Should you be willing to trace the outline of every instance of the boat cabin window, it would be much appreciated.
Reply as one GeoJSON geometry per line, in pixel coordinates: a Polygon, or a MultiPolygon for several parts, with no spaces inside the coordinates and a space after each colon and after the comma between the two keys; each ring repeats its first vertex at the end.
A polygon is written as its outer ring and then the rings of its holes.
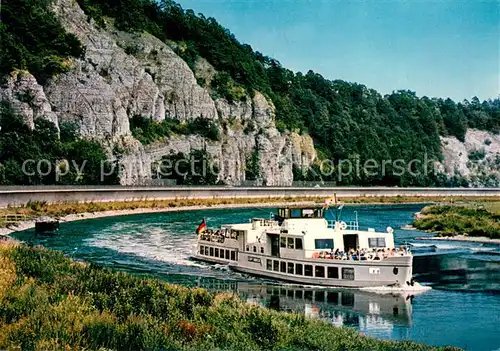
{"type": "Polygon", "coordinates": [[[200,247],[199,251],[201,255],[204,255],[204,246],[200,246],[200,247]]]}
{"type": "Polygon", "coordinates": [[[275,260],[274,262],[273,260],[273,270],[275,271],[279,271],[279,261],[275,260]]]}
{"type": "Polygon", "coordinates": [[[215,257],[219,257],[219,249],[217,248],[215,248],[215,257]]]}
{"type": "Polygon", "coordinates": [[[253,246],[253,252],[257,252],[257,247],[255,246],[253,246]]]}
{"type": "Polygon", "coordinates": [[[339,278],[339,274],[338,267],[328,267],[327,272],[328,274],[328,278],[338,279],[339,278]]]}
{"type": "Polygon", "coordinates": [[[225,258],[229,260],[230,258],[230,251],[228,250],[226,250],[226,257],[225,258]]]}
{"type": "Polygon", "coordinates": [[[280,240],[280,247],[285,248],[286,248],[286,237],[281,237],[280,240]]]}
{"type": "Polygon", "coordinates": [[[330,249],[334,248],[334,244],[333,239],[315,239],[315,249],[330,249]]]}
{"type": "Polygon", "coordinates": [[[354,268],[344,268],[346,267],[342,268],[342,279],[349,280],[354,280],[354,268]]]}
{"type": "Polygon", "coordinates": [[[207,255],[208,257],[209,253],[209,247],[206,246],[205,249],[205,255],[207,255]]]}
{"type": "Polygon", "coordinates": [[[305,265],[304,268],[304,274],[305,276],[309,276],[312,277],[313,275],[312,265],[305,265]]]}
{"type": "Polygon", "coordinates": [[[282,217],[283,218],[323,218],[323,209],[319,208],[295,208],[289,209],[285,208],[287,209],[279,209],[278,212],[278,216],[282,217]]]}
{"type": "Polygon", "coordinates": [[[303,273],[303,268],[302,264],[296,264],[295,270],[295,274],[298,275],[302,275],[303,273]]]}
{"type": "Polygon", "coordinates": [[[267,270],[272,270],[272,260],[268,259],[267,260],[267,270]]]}
{"type": "Polygon", "coordinates": [[[290,262],[288,262],[288,273],[290,274],[294,274],[294,263],[290,262]]]}
{"type": "Polygon", "coordinates": [[[302,238],[296,238],[295,241],[295,248],[299,250],[302,250],[303,249],[303,245],[302,238]]]}
{"type": "Polygon", "coordinates": [[[282,261],[280,264],[280,270],[282,273],[286,273],[286,262],[282,261]]]}
{"type": "Polygon", "coordinates": [[[264,251],[264,247],[260,247],[260,251],[263,255],[264,251]]]}
{"type": "Polygon", "coordinates": [[[288,239],[287,237],[287,248],[292,249],[294,249],[294,238],[289,237],[288,239]]]}
{"type": "Polygon", "coordinates": [[[369,247],[372,248],[385,248],[386,246],[385,238],[381,237],[377,238],[370,238],[368,239],[369,247]]]}
{"type": "Polygon", "coordinates": [[[231,251],[231,260],[236,261],[236,252],[235,251],[231,251]]]}
{"type": "Polygon", "coordinates": [[[325,270],[324,266],[315,266],[315,277],[319,277],[324,278],[325,276],[325,270]]]}
{"type": "Polygon", "coordinates": [[[214,256],[214,248],[212,247],[210,247],[210,256],[214,256]]]}

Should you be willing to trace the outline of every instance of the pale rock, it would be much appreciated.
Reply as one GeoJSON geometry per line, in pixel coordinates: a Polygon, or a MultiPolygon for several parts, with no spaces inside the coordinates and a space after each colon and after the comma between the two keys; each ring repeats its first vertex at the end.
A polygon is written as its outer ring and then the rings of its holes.
{"type": "Polygon", "coordinates": [[[496,187],[500,186],[500,135],[496,135],[486,131],[482,131],[474,129],[469,129],[466,134],[464,143],[453,137],[442,137],[441,140],[444,160],[443,161],[442,168],[447,175],[452,176],[457,173],[468,180],[471,186],[491,186],[496,187]],[[484,153],[484,158],[477,160],[472,160],[468,157],[473,152],[477,152],[484,153]]]}
{"type": "Polygon", "coordinates": [[[256,91],[237,102],[229,102],[221,98],[213,100],[209,90],[198,85],[196,77],[203,78],[207,87],[216,72],[208,62],[200,57],[196,64],[196,76],[186,63],[165,43],[146,33],[124,33],[113,28],[109,23],[105,29],[97,27],[85,14],[75,0],[54,0],[53,9],[65,29],[77,36],[86,49],[83,57],[72,60],[70,70],[53,78],[42,88],[30,74],[14,73],[1,92],[2,96],[12,102],[32,128],[34,119],[42,116],[57,123],[63,121],[76,123],[82,136],[100,140],[107,152],[117,158],[121,183],[125,185],[151,184],[155,164],[164,156],[174,152],[181,152],[188,156],[192,150],[205,149],[217,165],[219,181],[228,184],[239,185],[246,181],[247,162],[254,152],[258,152],[260,176],[256,183],[266,185],[292,185],[292,163],[308,167],[316,157],[311,137],[292,134],[282,134],[275,127],[275,107],[262,93],[256,91]],[[220,129],[220,141],[207,140],[199,135],[173,136],[149,145],[143,145],[131,135],[129,121],[135,114],[159,122],[169,117],[183,122],[199,118],[211,119],[220,129]],[[26,91],[33,92],[33,106],[18,100],[17,93],[26,91]]]}
{"type": "Polygon", "coordinates": [[[17,113],[22,116],[26,124],[30,129],[34,129],[34,121],[40,117],[53,122],[58,129],[58,121],[57,116],[52,110],[52,108],[46,96],[43,88],[37,81],[33,75],[26,71],[18,70],[11,73],[6,82],[0,89],[0,100],[9,101],[17,113]]]}

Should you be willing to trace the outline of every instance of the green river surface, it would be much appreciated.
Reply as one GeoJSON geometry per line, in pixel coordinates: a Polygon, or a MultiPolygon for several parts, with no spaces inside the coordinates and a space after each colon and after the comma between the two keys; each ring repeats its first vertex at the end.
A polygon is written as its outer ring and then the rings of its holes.
{"type": "Polygon", "coordinates": [[[422,284],[431,286],[432,290],[417,294],[376,293],[353,289],[332,289],[298,286],[241,274],[229,270],[224,266],[205,264],[190,259],[196,244],[195,230],[201,219],[205,218],[209,227],[214,228],[222,224],[247,222],[251,217],[268,217],[272,209],[221,209],[130,215],[62,223],[58,234],[50,236],[36,236],[33,229],[14,234],[14,238],[62,251],[75,259],[94,263],[135,274],[151,276],[170,282],[190,286],[198,286],[217,291],[234,291],[250,302],[281,310],[303,313],[314,318],[320,318],[338,326],[354,327],[362,333],[379,338],[396,340],[407,339],[430,345],[452,345],[471,350],[485,351],[500,350],[500,246],[489,244],[414,240],[430,234],[397,229],[411,222],[414,213],[422,209],[421,205],[364,205],[360,206],[345,206],[342,212],[342,221],[354,220],[357,211],[361,228],[368,227],[383,231],[389,226],[394,227],[396,244],[407,242],[414,244],[414,278],[422,284]]]}

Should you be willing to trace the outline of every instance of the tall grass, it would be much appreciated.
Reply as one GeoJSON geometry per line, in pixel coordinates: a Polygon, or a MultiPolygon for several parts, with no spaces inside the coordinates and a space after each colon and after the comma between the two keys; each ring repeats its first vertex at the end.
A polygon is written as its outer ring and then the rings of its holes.
{"type": "MultiPolygon", "coordinates": [[[[233,294],[214,294],[202,289],[192,289],[165,283],[158,280],[141,278],[89,265],[75,263],[60,253],[45,249],[22,246],[4,246],[0,251],[1,262],[9,262],[0,266],[0,271],[11,277],[3,284],[5,292],[0,297],[0,349],[45,350],[215,350],[432,350],[433,348],[411,342],[381,341],[361,335],[353,329],[334,327],[324,322],[307,318],[302,315],[278,312],[247,304],[233,294]]],[[[440,348],[444,350],[453,350],[453,348],[440,348]]]]}
{"type": "Polygon", "coordinates": [[[492,238],[500,238],[500,214],[490,212],[487,208],[493,209],[497,206],[492,203],[485,206],[477,206],[473,207],[469,206],[430,206],[423,209],[419,218],[414,222],[414,226],[419,229],[438,232],[439,235],[446,236],[451,236],[459,234],[466,234],[470,236],[480,236],[492,238]]]}

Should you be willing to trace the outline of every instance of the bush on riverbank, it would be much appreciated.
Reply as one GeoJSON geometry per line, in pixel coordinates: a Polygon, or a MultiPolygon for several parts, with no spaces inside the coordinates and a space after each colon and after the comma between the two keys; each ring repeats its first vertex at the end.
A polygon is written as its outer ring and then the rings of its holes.
{"type": "MultiPolygon", "coordinates": [[[[301,315],[273,311],[245,303],[236,296],[229,294],[213,294],[201,289],[191,289],[165,283],[158,280],[141,278],[71,261],[61,253],[41,248],[0,244],[0,348],[30,350],[81,349],[160,350],[208,350],[213,349],[248,350],[431,350],[428,346],[407,342],[381,341],[360,335],[353,329],[337,328],[323,322],[309,319],[301,315]]],[[[441,348],[451,350],[455,348],[441,348]]]]}
{"type": "Polygon", "coordinates": [[[484,207],[474,208],[462,206],[428,206],[423,209],[419,218],[413,224],[417,229],[426,230],[437,232],[441,236],[452,236],[462,234],[466,234],[470,236],[479,236],[493,238],[500,238],[500,214],[493,213],[485,209],[484,207]]]}

